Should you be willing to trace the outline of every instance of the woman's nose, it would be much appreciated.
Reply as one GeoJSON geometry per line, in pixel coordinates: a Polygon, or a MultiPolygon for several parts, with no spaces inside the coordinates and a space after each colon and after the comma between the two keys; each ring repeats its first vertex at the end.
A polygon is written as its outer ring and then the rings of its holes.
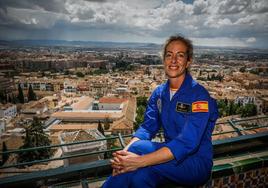
{"type": "Polygon", "coordinates": [[[176,55],[174,56],[172,56],[172,61],[170,62],[175,63],[177,62],[177,58],[176,55]]]}

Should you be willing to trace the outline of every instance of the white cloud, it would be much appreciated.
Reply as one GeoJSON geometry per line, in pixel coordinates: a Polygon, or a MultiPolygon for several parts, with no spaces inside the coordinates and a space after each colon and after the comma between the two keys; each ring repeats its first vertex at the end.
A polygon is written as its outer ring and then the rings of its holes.
{"type": "Polygon", "coordinates": [[[252,43],[256,42],[256,38],[255,37],[251,37],[247,39],[246,42],[248,43],[252,43]]]}
{"type": "Polygon", "coordinates": [[[248,24],[253,25],[258,19],[259,18],[255,15],[247,15],[246,17],[242,17],[238,19],[235,23],[235,24],[240,25],[245,24],[243,25],[248,24]]]}
{"type": "Polygon", "coordinates": [[[267,0],[252,0],[251,2],[251,6],[249,7],[249,11],[250,11],[257,13],[261,13],[268,12],[268,4],[267,0]]]}
{"type": "Polygon", "coordinates": [[[231,26],[233,24],[230,19],[226,18],[221,19],[221,18],[216,17],[212,16],[213,17],[209,17],[207,21],[203,24],[206,26],[213,28],[221,28],[227,26],[231,26]]]}
{"type": "Polygon", "coordinates": [[[192,38],[192,41],[193,39],[195,45],[206,46],[223,47],[246,47],[248,46],[243,39],[237,38],[218,37],[217,37],[215,38],[192,38]]]}
{"type": "Polygon", "coordinates": [[[49,28],[53,27],[57,20],[69,20],[67,19],[69,18],[62,14],[55,13],[39,10],[26,9],[10,8],[8,7],[6,13],[10,20],[11,20],[18,24],[23,24],[30,25],[35,28],[49,28]]]}
{"type": "Polygon", "coordinates": [[[123,32],[125,36],[129,35],[128,40],[145,38],[157,41],[175,33],[181,33],[188,36],[210,44],[214,41],[216,45],[220,42],[223,43],[222,39],[240,45],[258,44],[253,42],[245,42],[252,37],[259,41],[267,41],[268,23],[268,6],[267,0],[196,0],[191,4],[187,4],[182,1],[170,0],[165,1],[161,0],[101,0],[103,1],[91,0],[87,1],[81,0],[50,0],[52,4],[42,3],[42,1],[28,0],[18,2],[3,0],[0,4],[0,26],[19,26],[21,30],[32,28],[35,29],[48,29],[53,30],[62,28],[57,28],[58,23],[67,28],[71,36],[79,36],[80,41],[84,36],[84,40],[94,40],[98,34],[102,33],[101,39],[106,37],[109,41],[111,36],[118,41],[123,32]],[[78,31],[83,29],[83,32],[78,31]],[[90,35],[85,34],[90,32],[90,35]]]}
{"type": "Polygon", "coordinates": [[[194,0],[193,6],[193,10],[194,14],[200,14],[207,13],[208,11],[208,5],[209,5],[208,1],[202,0],[196,0],[195,2],[194,0]]]}
{"type": "Polygon", "coordinates": [[[217,2],[219,3],[218,6],[218,10],[220,14],[235,14],[239,13],[245,9],[250,5],[250,0],[222,0],[217,2]]]}

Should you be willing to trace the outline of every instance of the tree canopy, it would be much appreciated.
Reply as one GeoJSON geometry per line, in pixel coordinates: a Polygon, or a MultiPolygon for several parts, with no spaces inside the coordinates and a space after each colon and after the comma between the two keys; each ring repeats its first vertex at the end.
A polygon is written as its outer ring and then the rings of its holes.
{"type": "MultiPolygon", "coordinates": [[[[50,145],[51,141],[50,141],[48,136],[43,130],[42,124],[41,123],[38,118],[34,117],[32,124],[27,127],[26,128],[26,135],[23,146],[20,147],[20,149],[33,148],[33,147],[46,146],[50,145]]],[[[28,151],[20,152],[19,155],[18,162],[26,162],[31,161],[44,159],[49,158],[52,153],[51,149],[49,148],[44,148],[46,149],[41,149],[28,151]]]]}
{"type": "Polygon", "coordinates": [[[33,90],[32,85],[30,85],[28,91],[28,101],[36,100],[36,95],[34,91],[33,90]]]}
{"type": "Polygon", "coordinates": [[[25,101],[24,100],[24,96],[23,91],[20,84],[18,84],[18,96],[17,97],[20,103],[24,103],[25,101]]]}

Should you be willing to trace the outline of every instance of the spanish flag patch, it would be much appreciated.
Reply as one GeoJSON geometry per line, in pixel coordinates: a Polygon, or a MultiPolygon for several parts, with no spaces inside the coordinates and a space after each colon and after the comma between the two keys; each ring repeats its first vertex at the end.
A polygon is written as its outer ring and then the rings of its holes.
{"type": "Polygon", "coordinates": [[[192,112],[206,112],[210,111],[208,109],[208,101],[195,101],[197,102],[193,102],[192,105],[192,112]]]}

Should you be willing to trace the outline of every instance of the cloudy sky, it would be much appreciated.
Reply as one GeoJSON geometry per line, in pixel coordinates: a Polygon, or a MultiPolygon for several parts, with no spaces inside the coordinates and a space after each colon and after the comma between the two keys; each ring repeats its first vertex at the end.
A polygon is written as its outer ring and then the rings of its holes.
{"type": "Polygon", "coordinates": [[[196,45],[213,46],[234,46],[268,48],[268,0],[185,0],[181,1],[171,0],[0,0],[0,39],[8,40],[25,39],[34,39],[96,41],[137,42],[145,42],[162,43],[169,36],[176,33],[180,33],[192,39],[196,45]]]}

